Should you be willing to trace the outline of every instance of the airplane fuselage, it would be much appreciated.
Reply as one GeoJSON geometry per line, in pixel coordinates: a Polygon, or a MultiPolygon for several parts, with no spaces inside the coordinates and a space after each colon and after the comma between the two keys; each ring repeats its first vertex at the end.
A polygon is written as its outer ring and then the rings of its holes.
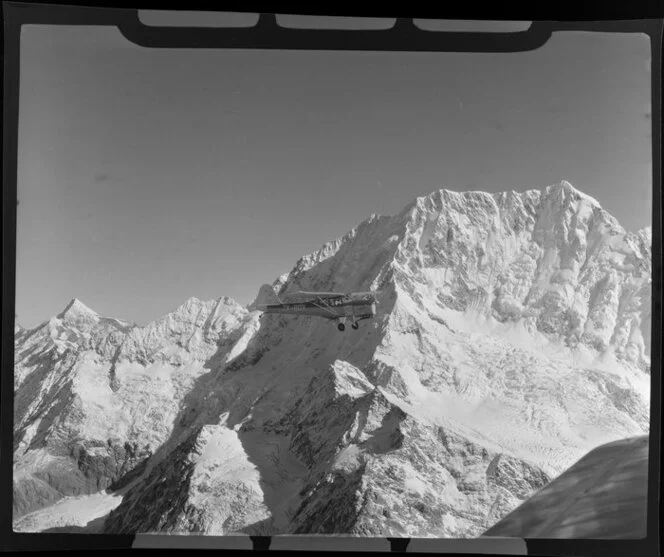
{"type": "Polygon", "coordinates": [[[353,322],[374,317],[376,313],[376,303],[373,293],[354,293],[332,297],[320,298],[313,297],[309,299],[291,303],[271,304],[264,306],[262,310],[266,313],[272,313],[316,316],[330,319],[347,320],[353,322]]]}

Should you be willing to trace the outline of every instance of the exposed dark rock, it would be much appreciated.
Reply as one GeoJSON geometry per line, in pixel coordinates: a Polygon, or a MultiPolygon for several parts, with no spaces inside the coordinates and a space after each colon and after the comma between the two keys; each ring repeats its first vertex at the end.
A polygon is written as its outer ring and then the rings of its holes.
{"type": "Polygon", "coordinates": [[[157,463],[141,483],[126,493],[121,504],[111,512],[104,526],[104,533],[132,534],[140,532],[168,532],[178,528],[193,532],[201,530],[201,515],[194,509],[189,509],[187,504],[189,480],[194,467],[189,458],[194,448],[199,431],[195,431],[166,458],[157,463]]]}

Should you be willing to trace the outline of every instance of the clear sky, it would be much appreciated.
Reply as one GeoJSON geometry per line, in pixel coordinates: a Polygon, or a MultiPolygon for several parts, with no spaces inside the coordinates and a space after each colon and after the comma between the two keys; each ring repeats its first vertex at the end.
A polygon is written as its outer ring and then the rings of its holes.
{"type": "Polygon", "coordinates": [[[533,52],[497,54],[175,50],[147,49],[128,43],[115,28],[26,26],[22,30],[18,182],[17,313],[20,324],[31,327],[61,311],[73,296],[100,313],[144,324],[175,308],[192,295],[206,300],[226,295],[248,304],[262,285],[290,269],[298,258],[346,232],[373,213],[394,214],[416,197],[438,189],[495,191],[541,188],[564,179],[595,198],[630,231],[651,225],[650,43],[646,35],[559,32],[543,47],[533,52]]]}

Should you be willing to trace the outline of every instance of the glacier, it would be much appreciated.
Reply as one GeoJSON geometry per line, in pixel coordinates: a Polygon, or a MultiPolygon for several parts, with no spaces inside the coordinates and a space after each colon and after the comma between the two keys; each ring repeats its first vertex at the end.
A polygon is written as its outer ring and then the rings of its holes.
{"type": "Polygon", "coordinates": [[[416,199],[394,216],[373,215],[342,237],[301,258],[272,284],[279,296],[294,291],[379,291],[378,315],[355,331],[339,333],[331,322],[310,317],[264,315],[227,297],[207,301],[191,298],[165,317],[143,326],[101,316],[76,299],[55,317],[30,330],[15,327],[14,490],[14,530],[23,531],[157,532],[179,534],[344,534],[360,536],[478,537],[596,446],[649,433],[651,294],[651,230],[628,232],[595,200],[564,181],[542,189],[502,193],[438,191],[416,199]]]}

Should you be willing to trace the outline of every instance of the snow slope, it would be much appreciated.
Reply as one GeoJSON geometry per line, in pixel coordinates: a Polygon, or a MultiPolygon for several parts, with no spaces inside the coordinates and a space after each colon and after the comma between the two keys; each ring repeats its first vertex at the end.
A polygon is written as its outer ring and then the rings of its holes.
{"type": "Polygon", "coordinates": [[[14,532],[42,532],[47,531],[67,533],[98,533],[103,525],[103,518],[121,503],[122,497],[116,494],[108,494],[100,492],[88,496],[66,497],[49,507],[32,512],[15,521],[13,527],[14,532]]]}
{"type": "Polygon", "coordinates": [[[496,194],[440,190],[415,200],[396,216],[372,216],[344,236],[301,259],[273,284],[279,295],[298,290],[378,290],[379,315],[356,331],[337,332],[332,322],[314,318],[259,314],[226,298],[208,302],[192,299],[166,317],[142,328],[102,318],[76,304],[75,319],[57,318],[35,330],[17,334],[17,405],[14,508],[15,518],[67,495],[123,489],[123,501],[104,522],[105,532],[298,533],[456,537],[477,536],[595,446],[649,431],[651,254],[649,231],[629,234],[596,201],[563,182],[544,189],[496,194]]]}

